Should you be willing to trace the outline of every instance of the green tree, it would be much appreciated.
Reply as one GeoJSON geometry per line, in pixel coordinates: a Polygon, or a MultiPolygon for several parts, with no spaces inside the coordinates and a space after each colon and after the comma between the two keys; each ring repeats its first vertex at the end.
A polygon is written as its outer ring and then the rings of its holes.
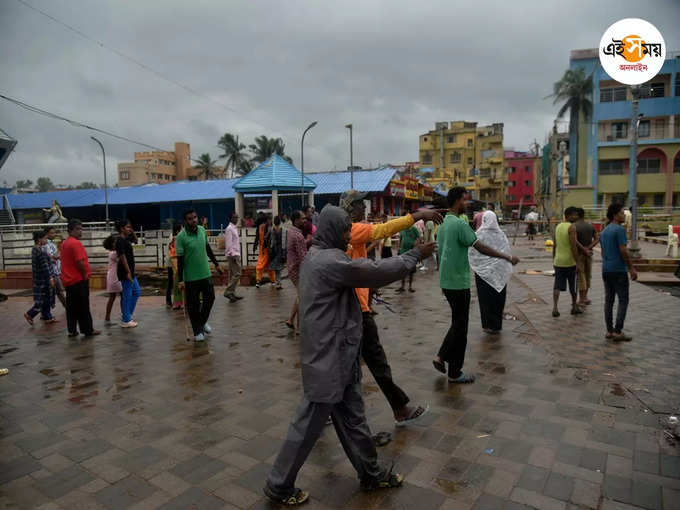
{"type": "Polygon", "coordinates": [[[252,169],[246,151],[246,146],[242,143],[240,143],[238,137],[230,133],[225,133],[219,140],[217,145],[225,152],[219,156],[219,159],[226,159],[225,170],[230,166],[232,175],[236,174],[245,175],[252,169]]]}
{"type": "Polygon", "coordinates": [[[592,110],[592,74],[587,76],[583,68],[567,70],[559,81],[555,82],[553,88],[553,93],[549,96],[554,98],[554,104],[563,103],[556,117],[561,118],[569,109],[570,117],[569,125],[570,139],[574,141],[573,146],[570,146],[570,183],[575,185],[578,161],[578,126],[580,120],[586,121],[591,118],[592,110]]]}
{"type": "Polygon", "coordinates": [[[199,175],[203,176],[205,180],[209,180],[215,178],[217,169],[215,165],[218,160],[212,160],[208,153],[203,153],[196,161],[196,168],[199,169],[200,173],[199,175]]]}
{"type": "Polygon", "coordinates": [[[75,189],[95,189],[99,188],[99,185],[93,182],[85,181],[78,184],[80,185],[75,186],[75,189]]]}
{"type": "Polygon", "coordinates": [[[33,184],[33,180],[17,180],[14,187],[22,189],[27,188],[32,188],[33,184]]]}
{"type": "Polygon", "coordinates": [[[254,143],[249,145],[249,148],[252,154],[251,162],[260,164],[270,158],[272,155],[277,154],[282,157],[287,161],[292,164],[292,159],[285,155],[285,144],[281,138],[269,138],[265,135],[262,135],[255,138],[254,143]]]}
{"type": "Polygon", "coordinates": [[[50,191],[50,190],[54,189],[54,185],[49,177],[39,177],[36,184],[39,191],[42,192],[50,191]]]}

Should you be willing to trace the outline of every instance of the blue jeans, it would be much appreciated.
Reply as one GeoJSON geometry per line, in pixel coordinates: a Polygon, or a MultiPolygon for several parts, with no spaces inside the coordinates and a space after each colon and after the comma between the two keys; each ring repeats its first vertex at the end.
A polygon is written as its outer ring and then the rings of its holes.
{"type": "Polygon", "coordinates": [[[122,315],[122,322],[129,322],[132,318],[140,293],[140,288],[136,277],[134,277],[133,281],[125,280],[121,281],[122,287],[121,303],[122,315]]]}
{"type": "Polygon", "coordinates": [[[621,333],[624,325],[629,299],[629,282],[627,272],[602,272],[605,290],[605,304],[604,311],[606,327],[608,332],[621,333]],[[615,297],[618,297],[619,302],[616,317],[616,324],[613,323],[613,310],[615,297]]]}

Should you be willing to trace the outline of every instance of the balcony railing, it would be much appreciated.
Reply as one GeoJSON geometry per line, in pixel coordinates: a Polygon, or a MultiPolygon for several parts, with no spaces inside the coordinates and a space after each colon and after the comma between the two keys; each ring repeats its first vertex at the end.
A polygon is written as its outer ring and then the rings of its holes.
{"type": "MultiPolygon", "coordinates": [[[[660,126],[655,126],[653,125],[648,128],[640,127],[638,134],[638,141],[643,144],[645,140],[653,140],[670,139],[678,137],[673,135],[670,125],[660,126]]],[[[598,134],[598,142],[630,142],[632,139],[632,134],[629,126],[625,137],[617,136],[611,132],[611,128],[609,128],[605,131],[600,131],[598,134]]]]}

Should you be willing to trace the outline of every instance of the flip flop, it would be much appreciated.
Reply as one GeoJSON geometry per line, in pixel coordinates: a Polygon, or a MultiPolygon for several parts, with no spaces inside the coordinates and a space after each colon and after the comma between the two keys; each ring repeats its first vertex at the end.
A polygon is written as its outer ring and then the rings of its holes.
{"type": "Polygon", "coordinates": [[[560,312],[558,311],[553,311],[552,314],[553,317],[558,317],[560,316],[560,312]]]}
{"type": "Polygon", "coordinates": [[[425,407],[421,406],[417,406],[406,419],[400,421],[395,419],[395,427],[404,427],[408,425],[412,424],[416,422],[426,414],[429,410],[429,404],[426,404],[425,407]]]}
{"type": "Polygon", "coordinates": [[[34,321],[33,320],[28,314],[29,313],[24,313],[24,317],[27,322],[31,325],[34,325],[34,321]]]}
{"type": "Polygon", "coordinates": [[[473,374],[469,374],[461,373],[462,374],[458,377],[454,379],[449,377],[448,381],[452,383],[463,384],[467,384],[475,382],[476,378],[473,374]]]}
{"type": "Polygon", "coordinates": [[[448,373],[447,372],[446,369],[445,362],[440,360],[433,360],[432,362],[435,369],[440,372],[444,374],[448,373]]]}
{"type": "Polygon", "coordinates": [[[291,329],[295,329],[295,326],[288,321],[285,321],[285,325],[289,328],[291,329]]]}
{"type": "Polygon", "coordinates": [[[403,475],[397,473],[393,473],[394,464],[393,462],[390,468],[380,479],[362,480],[360,483],[360,488],[365,491],[371,491],[379,489],[400,487],[403,483],[404,479],[403,475]]]}
{"type": "Polygon", "coordinates": [[[305,502],[309,497],[309,493],[305,492],[298,488],[295,488],[292,494],[286,497],[281,497],[274,494],[268,486],[265,486],[263,489],[264,494],[273,501],[283,505],[290,506],[296,506],[301,504],[305,502]]]}
{"type": "Polygon", "coordinates": [[[412,288],[409,288],[408,291],[412,293],[416,292],[416,290],[412,288]]]}

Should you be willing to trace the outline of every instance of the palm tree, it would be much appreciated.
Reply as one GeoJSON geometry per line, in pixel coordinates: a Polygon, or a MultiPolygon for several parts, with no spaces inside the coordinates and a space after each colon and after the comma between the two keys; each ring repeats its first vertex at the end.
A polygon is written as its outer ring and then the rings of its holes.
{"type": "Polygon", "coordinates": [[[561,118],[569,109],[570,115],[569,127],[571,140],[575,141],[570,149],[570,184],[575,184],[576,172],[578,161],[578,126],[582,114],[584,122],[591,118],[593,105],[591,100],[592,88],[592,74],[587,76],[583,68],[567,70],[559,81],[555,82],[553,94],[547,97],[554,97],[554,104],[564,102],[556,117],[561,118]]]}
{"type": "Polygon", "coordinates": [[[218,146],[224,150],[224,154],[220,155],[219,159],[226,158],[225,169],[231,166],[231,177],[236,173],[241,175],[245,175],[252,169],[252,165],[250,165],[245,152],[246,146],[239,142],[238,136],[235,136],[230,133],[226,133],[218,140],[218,146]]]}
{"type": "Polygon", "coordinates": [[[196,160],[196,164],[195,168],[199,169],[199,175],[203,177],[207,180],[213,179],[216,175],[216,166],[217,160],[212,160],[208,153],[204,153],[196,160]]]}
{"type": "Polygon", "coordinates": [[[255,143],[248,146],[252,154],[251,162],[256,163],[261,163],[269,159],[272,155],[277,154],[282,157],[287,161],[292,164],[292,159],[285,155],[285,144],[281,138],[269,138],[265,135],[262,135],[255,138],[255,143]]]}

